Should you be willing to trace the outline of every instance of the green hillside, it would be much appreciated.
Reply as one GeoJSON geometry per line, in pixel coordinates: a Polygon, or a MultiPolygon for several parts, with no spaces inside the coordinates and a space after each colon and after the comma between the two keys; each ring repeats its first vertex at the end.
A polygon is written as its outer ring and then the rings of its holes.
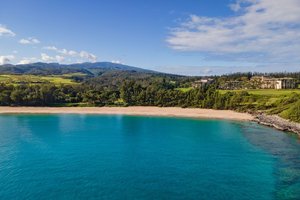
{"type": "MultiPolygon", "coordinates": [[[[300,122],[299,112],[300,89],[284,89],[280,90],[270,89],[241,89],[221,90],[220,85],[224,84],[228,81],[234,81],[238,80],[241,86],[248,84],[254,74],[239,74],[209,77],[194,77],[166,74],[129,66],[111,63],[88,63],[67,65],[38,63],[27,65],[10,65],[0,66],[0,105],[5,106],[151,106],[174,107],[187,107],[206,108],[228,110],[235,110],[241,112],[262,112],[279,115],[287,119],[300,122]],[[207,79],[214,80],[208,84],[198,85],[200,79],[207,79]]],[[[269,76],[278,77],[292,77],[296,81],[300,82],[300,73],[285,73],[281,74],[269,74],[269,76]]]]}

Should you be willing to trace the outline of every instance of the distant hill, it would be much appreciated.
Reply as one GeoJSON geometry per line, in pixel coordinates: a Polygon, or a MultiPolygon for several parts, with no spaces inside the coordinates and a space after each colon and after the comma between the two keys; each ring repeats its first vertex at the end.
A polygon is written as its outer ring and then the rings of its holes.
{"type": "Polygon", "coordinates": [[[46,63],[38,62],[38,63],[15,65],[8,64],[4,65],[0,65],[0,74],[21,74],[44,75],[59,75],[73,73],[82,73],[91,76],[97,76],[109,71],[123,71],[130,72],[149,73],[153,74],[154,73],[160,73],[153,71],[144,69],[116,63],[106,62],[86,63],[70,64],[46,63]]]}

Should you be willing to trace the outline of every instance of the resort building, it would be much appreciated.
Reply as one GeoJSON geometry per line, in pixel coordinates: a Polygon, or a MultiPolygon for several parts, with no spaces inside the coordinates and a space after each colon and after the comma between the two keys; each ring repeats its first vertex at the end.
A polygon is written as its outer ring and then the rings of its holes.
{"type": "Polygon", "coordinates": [[[192,83],[192,87],[195,88],[199,88],[204,87],[211,84],[211,82],[212,84],[214,80],[210,78],[206,79],[203,79],[195,81],[192,83]]]}
{"type": "Polygon", "coordinates": [[[296,88],[296,80],[292,78],[274,78],[262,76],[255,76],[251,78],[251,80],[252,84],[258,88],[263,89],[292,89],[296,88]]]}

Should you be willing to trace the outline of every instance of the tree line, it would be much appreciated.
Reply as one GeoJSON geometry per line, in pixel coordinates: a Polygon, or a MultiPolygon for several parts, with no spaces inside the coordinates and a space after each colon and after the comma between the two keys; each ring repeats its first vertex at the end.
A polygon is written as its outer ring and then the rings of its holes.
{"type": "Polygon", "coordinates": [[[233,91],[224,93],[220,93],[217,88],[217,84],[213,84],[205,87],[194,88],[186,92],[181,91],[176,89],[176,85],[171,82],[164,79],[154,81],[142,80],[124,80],[123,82],[112,87],[107,87],[107,85],[92,84],[56,85],[48,83],[46,84],[23,84],[17,85],[0,83],[0,105],[3,106],[149,106],[172,107],[184,107],[203,108],[229,110],[235,110],[243,112],[250,112],[263,111],[272,114],[277,114],[287,119],[300,122],[300,95],[296,93],[282,97],[271,103],[268,96],[254,95],[244,91],[233,91]]]}
{"type": "Polygon", "coordinates": [[[20,85],[14,85],[0,84],[0,106],[46,106],[86,104],[92,106],[150,106],[173,107],[194,107],[203,108],[226,109],[232,109],[251,96],[247,93],[228,93],[221,95],[216,89],[214,85],[207,87],[193,89],[187,92],[184,92],[177,90],[171,85],[162,81],[162,82],[154,84],[144,85],[140,82],[132,80],[128,80],[123,82],[119,87],[113,89],[104,87],[100,88],[94,87],[88,84],[72,85],[39,84],[33,85],[28,84],[20,85]]]}

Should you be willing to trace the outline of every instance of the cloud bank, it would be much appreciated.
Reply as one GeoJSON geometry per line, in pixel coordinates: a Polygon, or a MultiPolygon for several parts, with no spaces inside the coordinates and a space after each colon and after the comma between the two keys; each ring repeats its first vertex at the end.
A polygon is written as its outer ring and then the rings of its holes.
{"type": "MultiPolygon", "coordinates": [[[[40,56],[30,57],[17,58],[13,55],[0,55],[0,65],[12,63],[23,64],[27,64],[40,61],[47,62],[56,62],[60,63],[65,62],[69,63],[80,62],[96,62],[98,57],[93,54],[86,51],[77,51],[64,49],[60,49],[54,46],[47,46],[40,49],[43,50],[52,51],[52,53],[50,52],[45,53],[43,52],[40,53],[40,56]]],[[[19,40],[14,39],[13,41],[23,45],[27,45],[29,46],[25,48],[29,48],[30,45],[35,45],[30,47],[32,48],[36,48],[40,46],[36,45],[42,43],[37,38],[31,37],[27,37],[29,38],[22,38],[19,40]]],[[[11,30],[4,26],[0,24],[0,36],[1,36],[13,37],[17,35],[11,30]]],[[[18,54],[18,51],[14,50],[16,51],[11,52],[14,54],[18,54]]]]}
{"type": "Polygon", "coordinates": [[[191,15],[186,21],[175,28],[171,29],[167,42],[171,48],[180,51],[189,51],[200,52],[204,54],[209,58],[223,57],[224,59],[253,62],[284,63],[295,63],[300,61],[300,0],[238,0],[233,4],[229,5],[234,15],[230,17],[218,18],[208,17],[195,15],[191,15]]]}
{"type": "Polygon", "coordinates": [[[63,49],[60,49],[54,46],[47,46],[42,49],[53,51],[59,54],[60,58],[64,58],[67,57],[75,59],[79,60],[78,61],[78,62],[83,61],[96,62],[98,57],[93,54],[86,51],[79,51],[63,49]]]}
{"type": "Polygon", "coordinates": [[[24,57],[16,64],[30,64],[31,63],[39,61],[38,60],[38,59],[34,57],[26,58],[28,57],[24,57]]]}
{"type": "Polygon", "coordinates": [[[66,59],[62,56],[58,55],[54,56],[50,56],[44,53],[41,53],[41,60],[47,62],[59,62],[59,63],[64,61],[66,59]]]}

